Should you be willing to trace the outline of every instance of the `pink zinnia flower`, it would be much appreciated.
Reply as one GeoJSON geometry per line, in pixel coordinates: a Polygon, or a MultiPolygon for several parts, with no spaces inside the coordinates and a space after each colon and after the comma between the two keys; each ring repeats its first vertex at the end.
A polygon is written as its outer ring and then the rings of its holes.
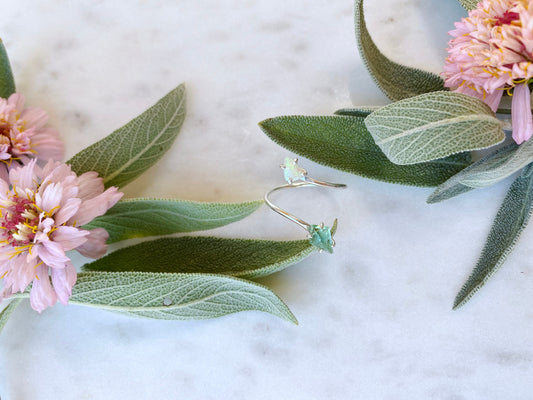
{"type": "Polygon", "coordinates": [[[79,227],[102,215],[123,196],[114,186],[104,191],[103,180],[94,172],[87,172],[78,177],[68,165],[50,160],[43,168],[39,167],[33,159],[27,165],[11,169],[8,182],[0,180],[0,277],[4,279],[4,288],[0,298],[6,298],[18,291],[22,292],[33,281],[30,296],[31,306],[39,312],[59,301],[64,304],[68,303],[72,288],[76,280],[76,271],[65,251],[76,249],[82,255],[93,258],[101,257],[106,251],[107,231],[101,228],[86,230],[79,227]]]}
{"type": "Polygon", "coordinates": [[[454,38],[450,42],[443,74],[446,78],[445,86],[452,88],[456,91],[471,95],[483,100],[496,112],[504,90],[513,96],[512,109],[513,139],[519,144],[533,136],[533,121],[530,102],[531,94],[528,85],[533,76],[533,0],[485,0],[480,2],[475,10],[471,10],[468,17],[455,24],[456,29],[449,32],[454,38]]]}
{"type": "Polygon", "coordinates": [[[0,98],[0,159],[6,166],[0,166],[0,178],[7,181],[7,172],[13,161],[16,160],[26,164],[31,158],[37,158],[46,161],[50,159],[59,160],[63,159],[64,147],[56,130],[45,126],[48,119],[47,115],[42,109],[36,108],[24,108],[24,104],[25,100],[23,95],[18,93],[14,93],[7,99],[0,98]]]}

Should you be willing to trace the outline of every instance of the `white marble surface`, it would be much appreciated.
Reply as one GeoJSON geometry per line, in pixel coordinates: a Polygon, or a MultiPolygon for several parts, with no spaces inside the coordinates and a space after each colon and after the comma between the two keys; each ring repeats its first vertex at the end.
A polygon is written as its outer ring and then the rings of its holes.
{"type": "MultiPolygon", "coordinates": [[[[240,313],[215,320],[192,322],[174,322],[133,319],[94,309],[59,305],[38,315],[25,304],[18,309],[0,336],[0,395],[2,400],[83,399],[406,399],[472,400],[532,398],[533,324],[533,228],[528,229],[505,266],[466,307],[451,312],[452,299],[470,272],[509,182],[432,206],[424,204],[430,190],[374,182],[301,160],[314,177],[348,183],[348,191],[313,191],[313,200],[303,194],[301,215],[315,221],[339,218],[335,255],[319,254],[263,281],[284,299],[299,319],[299,327],[259,312],[240,313]]],[[[124,189],[128,196],[163,196],[206,201],[243,201],[261,198],[265,191],[282,182],[278,165],[288,153],[268,139],[256,125],[261,119],[284,114],[326,115],[343,106],[387,103],[366,72],[354,45],[352,0],[306,1],[254,0],[210,1],[95,1],[24,0],[3,3],[0,34],[9,52],[18,87],[30,104],[47,109],[66,142],[67,158],[131,119],[184,80],[188,90],[188,116],[176,144],[158,165],[124,189]]],[[[368,0],[368,27],[385,53],[397,61],[439,72],[450,27],[465,11],[453,0],[368,0]]],[[[303,237],[300,230],[265,208],[246,220],[208,233],[222,236],[294,239],[303,237]]]]}

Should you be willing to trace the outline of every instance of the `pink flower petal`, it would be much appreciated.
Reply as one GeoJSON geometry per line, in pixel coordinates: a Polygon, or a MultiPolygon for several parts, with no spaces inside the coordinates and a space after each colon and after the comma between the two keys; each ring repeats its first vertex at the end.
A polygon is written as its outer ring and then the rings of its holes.
{"type": "Polygon", "coordinates": [[[75,180],[75,175],[72,171],[69,165],[49,160],[47,164],[43,167],[43,171],[42,175],[46,177],[42,180],[42,185],[46,185],[50,183],[60,183],[64,184],[71,181],[75,180]]]}
{"type": "Polygon", "coordinates": [[[33,281],[32,288],[30,294],[30,302],[33,309],[41,313],[46,308],[55,304],[57,300],[57,296],[51,285],[48,273],[48,268],[43,265],[36,268],[36,277],[33,281]]]}
{"type": "Polygon", "coordinates": [[[61,165],[61,163],[57,161],[53,160],[48,160],[48,161],[42,169],[42,177],[48,177],[55,169],[61,165]]]}
{"type": "Polygon", "coordinates": [[[60,139],[57,130],[50,128],[41,128],[31,139],[33,150],[37,153],[38,159],[47,160],[51,159],[56,160],[63,160],[65,151],[63,142],[60,139]]]}
{"type": "Polygon", "coordinates": [[[66,305],[68,304],[68,300],[72,292],[72,288],[75,283],[77,279],[77,275],[76,270],[73,265],[69,261],[64,269],[51,269],[52,284],[58,299],[62,304],[66,305]]]}
{"type": "Polygon", "coordinates": [[[0,164],[0,199],[5,201],[8,197],[9,191],[9,186],[7,182],[8,176],[7,174],[7,170],[0,164]],[[3,173],[4,175],[4,172],[7,178],[7,179],[4,179],[3,173]]]}
{"type": "Polygon", "coordinates": [[[89,231],[69,226],[60,226],[52,233],[51,238],[54,243],[58,243],[64,251],[68,251],[76,248],[86,242],[89,231]]]}
{"type": "Polygon", "coordinates": [[[43,241],[37,248],[39,258],[48,266],[54,268],[64,268],[66,262],[71,261],[65,254],[60,244],[50,241],[43,241]]]}
{"type": "Polygon", "coordinates": [[[11,293],[19,292],[23,292],[31,282],[35,275],[35,268],[36,262],[32,261],[27,262],[24,254],[20,254],[12,258],[1,263],[2,265],[1,272],[4,277],[4,287],[10,287],[11,293]]]}
{"type": "Polygon", "coordinates": [[[32,160],[31,162],[24,166],[16,168],[10,169],[9,176],[10,182],[18,188],[23,190],[27,188],[32,190],[36,189],[37,185],[36,179],[36,173],[34,173],[40,169],[36,164],[36,160],[32,160]]]}
{"type": "Polygon", "coordinates": [[[105,229],[101,228],[96,228],[85,232],[88,232],[87,241],[76,249],[79,253],[86,257],[97,259],[106,254],[107,248],[106,242],[109,237],[108,233],[105,229]]]}
{"type": "Polygon", "coordinates": [[[25,108],[22,112],[20,118],[26,122],[26,128],[34,128],[38,129],[44,127],[48,121],[48,117],[45,111],[39,108],[25,108]]]}
{"type": "Polygon", "coordinates": [[[503,90],[496,90],[490,94],[487,94],[483,101],[491,108],[493,112],[497,112],[503,94],[503,90]]]}
{"type": "Polygon", "coordinates": [[[14,93],[9,96],[7,103],[13,105],[17,110],[22,111],[24,107],[25,99],[24,95],[23,95],[19,93],[14,93]]]}
{"type": "Polygon", "coordinates": [[[0,292],[0,300],[8,299],[14,292],[10,289],[12,288],[5,285],[4,286],[2,292],[0,292]]]}
{"type": "Polygon", "coordinates": [[[62,199],[62,186],[58,183],[56,184],[51,184],[47,185],[41,193],[41,189],[36,195],[35,198],[35,202],[38,208],[48,214],[53,210],[56,211],[62,199]]]}
{"type": "Polygon", "coordinates": [[[0,159],[3,160],[9,160],[12,156],[10,152],[9,153],[10,146],[7,144],[4,144],[0,145],[0,159]]]}
{"type": "Polygon", "coordinates": [[[479,100],[483,100],[483,93],[477,91],[471,88],[466,85],[461,85],[463,86],[460,86],[454,90],[456,92],[465,94],[478,98],[479,100]]]}
{"type": "Polygon", "coordinates": [[[513,131],[512,136],[516,143],[520,144],[530,139],[533,134],[533,119],[531,109],[531,94],[527,84],[522,84],[517,86],[516,86],[513,92],[512,103],[512,123],[513,131]]]}
{"type": "Polygon", "coordinates": [[[67,222],[78,210],[82,202],[80,198],[68,198],[65,203],[58,211],[54,216],[54,220],[57,225],[61,225],[67,222]]]}
{"type": "Polygon", "coordinates": [[[103,193],[105,189],[102,178],[98,177],[98,173],[94,171],[90,171],[83,174],[78,177],[79,192],[78,196],[83,200],[88,200],[97,196],[103,193]]]}
{"type": "Polygon", "coordinates": [[[91,221],[98,216],[105,214],[107,210],[117,203],[123,195],[123,193],[119,192],[116,187],[111,187],[103,193],[93,198],[83,202],[75,216],[71,220],[71,221],[75,220],[77,225],[81,226],[91,221]]]}
{"type": "Polygon", "coordinates": [[[14,281],[13,288],[20,292],[23,292],[33,279],[35,275],[36,260],[25,260],[24,256],[21,254],[13,264],[15,268],[12,268],[13,278],[14,281]]]}

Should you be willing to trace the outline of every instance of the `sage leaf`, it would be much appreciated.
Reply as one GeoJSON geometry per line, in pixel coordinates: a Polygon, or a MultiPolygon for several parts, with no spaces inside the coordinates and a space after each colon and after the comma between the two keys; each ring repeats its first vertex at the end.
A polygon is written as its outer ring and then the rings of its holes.
{"type": "Polygon", "coordinates": [[[259,123],[261,128],[272,140],[291,151],[301,155],[321,164],[365,177],[392,183],[419,186],[437,186],[470,164],[470,154],[463,154],[425,163],[416,164],[405,166],[392,163],[375,143],[365,126],[363,117],[351,116],[283,116],[265,120],[259,123]]]}
{"type": "Polygon", "coordinates": [[[490,186],[520,170],[533,160],[533,143],[529,141],[519,146],[514,143],[501,148],[477,161],[449,179],[436,188],[427,201],[429,203],[434,203],[449,199],[458,195],[474,189],[490,186]]]}
{"type": "Polygon", "coordinates": [[[497,214],[478,262],[471,275],[456,297],[453,308],[457,308],[465,304],[487,281],[505,261],[517,242],[521,233],[526,226],[530,218],[533,207],[533,175],[530,167],[513,182],[502,205],[497,214]]]}
{"type": "Polygon", "coordinates": [[[14,79],[11,68],[8,56],[2,40],[0,38],[0,97],[6,99],[12,94],[16,91],[14,79]]]}
{"type": "Polygon", "coordinates": [[[103,271],[120,272],[125,271],[152,272],[193,273],[210,273],[228,275],[244,278],[256,278],[265,276],[281,270],[303,259],[316,250],[307,240],[293,241],[277,241],[207,237],[186,237],[164,238],[145,242],[118,250],[83,266],[83,271],[103,271]]]}
{"type": "Polygon", "coordinates": [[[22,302],[23,298],[13,298],[9,303],[0,313],[0,332],[2,331],[8,320],[18,305],[22,302]]]}
{"type": "Polygon", "coordinates": [[[381,107],[375,106],[365,106],[367,107],[349,108],[345,108],[337,110],[334,114],[336,115],[347,116],[360,117],[364,118],[381,107]]]}
{"type": "Polygon", "coordinates": [[[491,109],[483,102],[471,96],[452,92],[433,92],[410,98],[385,106],[366,117],[365,124],[377,144],[392,162],[403,165],[423,162],[470,150],[477,150],[489,147],[502,142],[505,138],[501,123],[495,116],[491,109]]]}
{"type": "Polygon", "coordinates": [[[133,180],[158,161],[170,147],[179,132],[185,117],[185,88],[182,84],[168,94],[147,110],[103,139],[84,149],[67,162],[78,175],[90,171],[96,171],[103,179],[106,187],[114,186],[121,187],[133,180]]]}
{"type": "Polygon", "coordinates": [[[402,65],[392,61],[382,54],[373,41],[367,29],[364,17],[364,13],[363,0],[356,0],[355,7],[355,27],[357,43],[360,55],[367,69],[378,86],[390,99],[395,101],[425,93],[435,91],[440,91],[445,89],[443,79],[438,75],[415,68],[402,65]]]}
{"type": "Polygon", "coordinates": [[[462,6],[467,10],[472,10],[477,8],[477,3],[478,5],[479,0],[459,0],[462,6]]]}
{"type": "Polygon", "coordinates": [[[110,236],[107,243],[112,243],[123,240],[140,237],[206,230],[226,225],[239,220],[249,215],[262,205],[264,201],[258,201],[239,203],[203,203],[190,201],[166,199],[128,199],[119,202],[104,215],[96,218],[88,224],[84,225],[83,229],[105,228],[110,236]]]}
{"type": "Polygon", "coordinates": [[[94,307],[131,316],[159,319],[176,320],[189,320],[214,318],[241,311],[256,310],[270,313],[280,318],[297,324],[297,320],[282,300],[266,287],[240,279],[219,275],[128,272],[89,272],[78,274],[78,279],[74,287],[69,302],[73,304],[94,307]]]}

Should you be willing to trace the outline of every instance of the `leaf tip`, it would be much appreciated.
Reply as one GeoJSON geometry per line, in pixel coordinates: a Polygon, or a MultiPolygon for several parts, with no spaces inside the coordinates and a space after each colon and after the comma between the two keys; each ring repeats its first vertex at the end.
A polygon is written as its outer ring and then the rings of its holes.
{"type": "Polygon", "coordinates": [[[468,300],[471,297],[465,297],[460,293],[459,293],[454,300],[453,307],[452,305],[452,310],[455,311],[462,307],[468,300]]]}
{"type": "Polygon", "coordinates": [[[286,318],[287,321],[292,323],[293,324],[297,326],[299,326],[299,322],[293,313],[289,310],[288,309],[289,314],[286,318]]]}
{"type": "Polygon", "coordinates": [[[274,118],[268,118],[259,122],[258,125],[261,129],[265,130],[269,125],[273,119],[274,118]]]}
{"type": "Polygon", "coordinates": [[[435,191],[426,199],[426,203],[429,204],[435,204],[439,202],[438,195],[439,194],[435,191]]]}

